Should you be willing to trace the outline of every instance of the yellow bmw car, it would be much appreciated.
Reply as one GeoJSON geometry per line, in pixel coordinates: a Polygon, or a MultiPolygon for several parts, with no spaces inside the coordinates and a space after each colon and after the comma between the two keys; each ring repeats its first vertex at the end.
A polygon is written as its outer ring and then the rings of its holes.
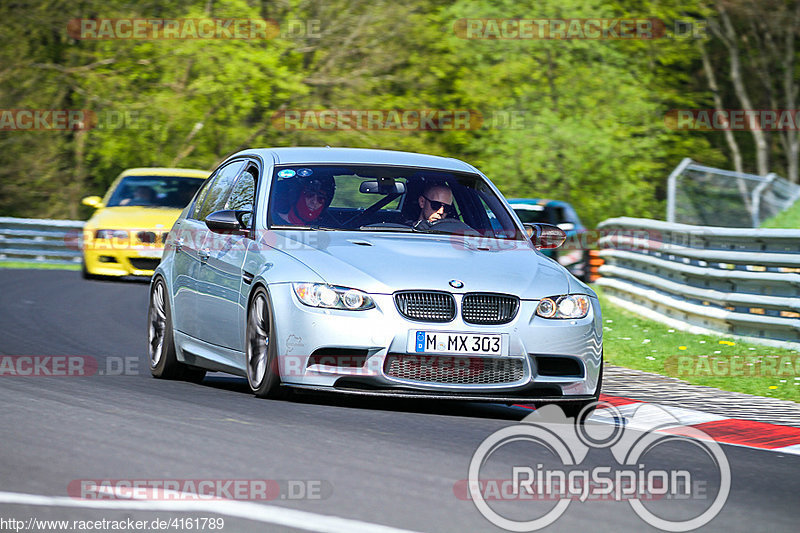
{"type": "Polygon", "coordinates": [[[171,168],[135,168],[126,170],[115,180],[104,197],[90,196],[83,199],[81,203],[97,209],[84,226],[83,237],[83,278],[133,276],[151,276],[160,261],[168,233],[182,211],[210,173],[202,170],[171,168]]]}

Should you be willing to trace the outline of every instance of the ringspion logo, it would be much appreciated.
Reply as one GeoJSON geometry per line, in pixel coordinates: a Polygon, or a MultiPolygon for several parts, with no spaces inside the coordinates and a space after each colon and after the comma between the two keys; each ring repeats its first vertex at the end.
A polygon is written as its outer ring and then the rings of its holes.
{"type": "Polygon", "coordinates": [[[599,402],[605,417],[613,419],[613,423],[586,420],[582,423],[566,416],[559,407],[550,404],[538,409],[518,424],[495,431],[479,445],[470,462],[467,479],[456,483],[453,488],[455,497],[472,500],[478,511],[492,524],[509,531],[536,531],[553,524],[571,505],[593,500],[626,501],[634,513],[651,526],[671,532],[691,531],[712,521],[723,508],[729,494],[731,483],[730,466],[720,445],[704,432],[690,426],[680,427],[680,434],[673,431],[681,422],[667,411],[653,404],[641,404],[627,420],[613,405],[599,402]],[[607,449],[614,460],[609,464],[583,464],[591,449],[607,449]],[[666,469],[675,452],[674,447],[680,447],[688,459],[675,467],[666,469]],[[695,504],[687,511],[687,499],[695,504]],[[505,505],[492,505],[503,500],[505,505]]]}

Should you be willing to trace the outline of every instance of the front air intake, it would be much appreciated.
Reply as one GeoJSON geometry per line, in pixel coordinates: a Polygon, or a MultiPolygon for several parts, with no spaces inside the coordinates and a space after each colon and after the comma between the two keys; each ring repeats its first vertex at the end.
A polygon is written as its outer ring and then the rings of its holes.
{"type": "Polygon", "coordinates": [[[484,325],[494,325],[505,324],[511,321],[515,316],[519,307],[519,300],[516,296],[488,293],[470,293],[464,296],[462,303],[462,317],[465,323],[484,325]]]}
{"type": "Polygon", "coordinates": [[[401,315],[411,320],[423,322],[450,322],[456,317],[456,307],[454,298],[450,293],[435,291],[405,291],[394,294],[396,306],[401,315]]]}

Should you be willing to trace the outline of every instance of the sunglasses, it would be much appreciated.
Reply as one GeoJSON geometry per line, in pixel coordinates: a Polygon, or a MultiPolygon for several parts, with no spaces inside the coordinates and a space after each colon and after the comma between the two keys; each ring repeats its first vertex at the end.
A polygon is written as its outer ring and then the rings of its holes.
{"type": "Polygon", "coordinates": [[[453,205],[438,201],[434,201],[430,199],[423,195],[423,198],[430,204],[432,211],[438,211],[444,207],[444,213],[453,216],[455,213],[455,209],[453,205]]]}

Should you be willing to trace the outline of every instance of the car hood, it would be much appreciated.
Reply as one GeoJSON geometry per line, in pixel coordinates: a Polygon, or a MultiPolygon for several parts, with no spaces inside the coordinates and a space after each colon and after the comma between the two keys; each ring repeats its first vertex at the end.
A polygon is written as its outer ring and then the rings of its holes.
{"type": "Polygon", "coordinates": [[[306,265],[331,284],[355,288],[377,294],[389,294],[403,289],[454,290],[449,283],[453,279],[463,282],[463,288],[455,292],[485,291],[515,294],[524,299],[537,299],[547,296],[568,293],[570,288],[569,274],[557,263],[539,254],[525,241],[510,241],[443,235],[430,235],[325,231],[277,231],[275,245],[306,265]]]}
{"type": "Polygon", "coordinates": [[[136,206],[117,206],[98,210],[88,221],[86,226],[95,229],[135,229],[139,230],[154,229],[170,230],[183,209],[165,208],[155,208],[136,206]]]}

